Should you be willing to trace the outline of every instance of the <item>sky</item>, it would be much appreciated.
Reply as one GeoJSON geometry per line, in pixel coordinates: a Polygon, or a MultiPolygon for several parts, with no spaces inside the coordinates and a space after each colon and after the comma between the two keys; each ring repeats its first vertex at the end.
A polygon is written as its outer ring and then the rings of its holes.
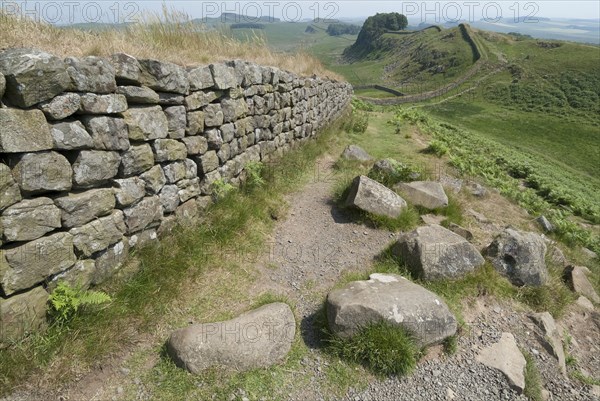
{"type": "Polygon", "coordinates": [[[318,18],[334,19],[367,17],[378,12],[399,12],[406,15],[412,24],[423,22],[432,23],[442,23],[460,20],[467,21],[477,21],[483,19],[492,22],[502,17],[521,21],[525,17],[529,17],[528,22],[535,22],[535,17],[596,19],[600,19],[600,2],[594,0],[588,1],[545,0],[541,1],[482,1],[468,0],[446,1],[361,1],[355,0],[333,1],[318,1],[314,0],[302,1],[261,0],[255,1],[146,0],[142,1],[116,0],[77,1],[73,0],[40,0],[36,1],[0,0],[0,10],[10,14],[23,14],[36,19],[56,24],[66,24],[78,22],[103,22],[112,23],[133,22],[138,18],[148,12],[161,12],[164,3],[170,8],[184,12],[192,18],[219,17],[222,12],[231,12],[252,16],[260,15],[273,17],[290,22],[318,18]]]}

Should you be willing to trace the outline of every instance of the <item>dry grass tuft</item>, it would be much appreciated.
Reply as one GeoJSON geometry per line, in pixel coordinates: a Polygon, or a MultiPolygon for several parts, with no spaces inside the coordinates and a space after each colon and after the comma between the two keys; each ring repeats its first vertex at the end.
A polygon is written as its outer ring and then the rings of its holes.
{"type": "Polygon", "coordinates": [[[28,19],[4,14],[0,11],[0,48],[28,47],[43,50],[61,57],[73,56],[78,57],[93,55],[98,56],[108,56],[115,53],[124,52],[139,58],[152,58],[175,63],[186,67],[233,59],[241,59],[265,65],[274,66],[305,76],[316,74],[320,76],[343,80],[340,76],[325,69],[319,61],[311,55],[301,52],[291,54],[275,53],[260,37],[253,37],[247,42],[238,41],[225,31],[210,30],[202,24],[191,22],[191,18],[184,13],[164,8],[162,14],[146,14],[138,23],[113,29],[93,31],[56,27],[49,24],[28,19]]]}

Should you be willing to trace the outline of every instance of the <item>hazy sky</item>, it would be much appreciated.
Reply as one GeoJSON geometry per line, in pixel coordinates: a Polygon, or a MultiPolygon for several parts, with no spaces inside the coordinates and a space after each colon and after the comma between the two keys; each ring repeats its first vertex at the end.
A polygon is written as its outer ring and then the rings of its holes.
{"type": "Polygon", "coordinates": [[[223,12],[232,12],[252,16],[260,15],[273,17],[292,22],[304,19],[364,17],[380,12],[396,11],[405,14],[413,25],[420,22],[437,23],[460,20],[472,21],[484,19],[494,21],[501,17],[514,19],[515,22],[527,16],[535,17],[600,19],[600,2],[595,0],[587,1],[556,1],[552,0],[536,1],[476,1],[472,0],[446,1],[360,1],[356,0],[334,1],[297,0],[293,1],[268,0],[250,1],[216,1],[182,0],[165,1],[159,0],[98,0],[94,1],[54,0],[25,1],[21,0],[0,0],[0,9],[6,13],[22,14],[51,23],[62,24],[77,22],[132,22],[146,12],[160,12],[164,4],[173,9],[179,10],[194,18],[217,17],[223,12]]]}

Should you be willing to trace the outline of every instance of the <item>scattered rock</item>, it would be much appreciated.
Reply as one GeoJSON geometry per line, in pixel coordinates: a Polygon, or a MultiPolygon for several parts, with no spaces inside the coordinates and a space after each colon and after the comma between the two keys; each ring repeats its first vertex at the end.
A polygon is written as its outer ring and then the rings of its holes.
{"type": "Polygon", "coordinates": [[[565,267],[570,264],[569,263],[563,252],[555,245],[553,245],[548,252],[547,256],[547,260],[548,260],[552,263],[559,266],[565,267]]]}
{"type": "Polygon", "coordinates": [[[544,216],[539,216],[536,220],[541,227],[542,227],[545,232],[553,232],[555,229],[554,225],[552,225],[548,219],[544,216]]]}
{"type": "Polygon", "coordinates": [[[424,207],[428,209],[435,209],[448,206],[448,199],[441,184],[437,182],[427,181],[415,181],[408,183],[397,183],[393,188],[409,202],[415,205],[424,207]]]}
{"type": "Polygon", "coordinates": [[[349,160],[364,161],[369,161],[373,158],[363,149],[356,145],[348,145],[344,150],[342,154],[342,158],[349,160]]]}
{"type": "Polygon", "coordinates": [[[470,241],[473,239],[473,235],[470,231],[463,227],[454,223],[450,223],[448,226],[448,229],[457,234],[470,241]]]}
{"type": "Polygon", "coordinates": [[[525,387],[524,369],[526,365],[526,361],[518,347],[514,337],[511,333],[502,333],[500,341],[482,350],[477,357],[477,361],[485,365],[500,371],[506,376],[511,386],[521,394],[525,387]]]}
{"type": "Polygon", "coordinates": [[[484,263],[484,259],[475,247],[464,238],[438,225],[428,225],[430,226],[419,227],[411,232],[402,234],[393,248],[393,252],[403,260],[415,275],[425,280],[451,279],[459,278],[472,271],[484,263]]]}
{"type": "Polygon", "coordinates": [[[530,232],[524,232],[515,230],[511,228],[507,228],[495,238],[485,251],[486,255],[496,270],[507,277],[514,284],[518,286],[528,285],[531,286],[540,286],[546,283],[548,276],[545,260],[546,246],[543,239],[537,234],[530,232]]]}
{"type": "Polygon", "coordinates": [[[556,325],[553,317],[547,312],[533,314],[531,317],[532,319],[542,331],[544,337],[539,338],[540,341],[549,352],[551,354],[557,359],[562,374],[566,376],[567,373],[564,350],[562,342],[561,334],[556,325]]]}
{"type": "Polygon", "coordinates": [[[173,332],[167,342],[167,352],[178,366],[195,374],[212,367],[227,367],[242,370],[271,366],[283,360],[289,351],[295,335],[296,324],[294,316],[289,306],[283,303],[272,303],[241,315],[231,320],[227,321],[192,325],[173,332]]]}
{"type": "Polygon", "coordinates": [[[571,287],[572,290],[581,295],[596,303],[600,303],[600,297],[597,293],[587,277],[590,271],[585,266],[577,266],[571,265],[566,268],[564,272],[564,277],[571,287]]]}
{"type": "Polygon", "coordinates": [[[339,289],[331,291],[327,297],[326,305],[329,327],[335,334],[341,337],[350,337],[354,335],[364,326],[383,320],[392,324],[396,324],[412,332],[421,345],[427,345],[441,342],[445,338],[455,334],[457,329],[456,319],[442,300],[433,293],[418,285],[398,275],[373,273],[368,281],[354,281],[339,289]]]}
{"type": "Polygon", "coordinates": [[[472,209],[468,209],[466,213],[469,215],[473,216],[477,222],[478,221],[480,223],[485,223],[483,224],[490,223],[490,222],[488,218],[482,214],[472,209]]]}
{"type": "Polygon", "coordinates": [[[441,224],[446,218],[446,217],[442,215],[426,214],[425,215],[421,215],[421,220],[426,224],[430,225],[434,224],[441,225],[441,224]]]}
{"type": "Polygon", "coordinates": [[[585,247],[582,247],[581,249],[584,255],[588,257],[590,259],[594,259],[598,258],[598,255],[596,253],[589,249],[585,247]]]}
{"type": "Polygon", "coordinates": [[[470,193],[474,196],[479,197],[483,197],[487,194],[487,190],[483,186],[478,183],[473,181],[469,181],[467,184],[467,187],[470,193]]]}
{"type": "Polygon", "coordinates": [[[584,296],[578,296],[580,297],[576,300],[576,304],[585,309],[592,311],[594,310],[594,306],[590,300],[584,296]]]}
{"type": "Polygon", "coordinates": [[[379,183],[365,176],[359,176],[354,179],[345,203],[346,206],[352,206],[373,214],[386,216],[391,218],[395,218],[399,216],[403,209],[407,206],[405,201],[397,194],[393,191],[379,183]]]}

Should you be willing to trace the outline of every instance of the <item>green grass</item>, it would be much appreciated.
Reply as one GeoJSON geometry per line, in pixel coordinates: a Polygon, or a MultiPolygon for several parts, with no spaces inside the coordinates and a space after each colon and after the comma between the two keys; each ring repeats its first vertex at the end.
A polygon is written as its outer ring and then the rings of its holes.
{"type": "MultiPolygon", "coordinates": [[[[68,325],[53,325],[43,334],[35,334],[7,349],[0,350],[0,395],[4,395],[32,374],[47,374],[57,381],[72,379],[71,366],[89,366],[111,353],[129,347],[142,333],[150,333],[166,319],[175,325],[186,324],[184,313],[173,313],[173,309],[181,308],[194,315],[198,321],[231,317],[226,308],[235,310],[238,303],[252,303],[244,289],[256,276],[244,266],[239,256],[254,255],[262,249],[266,234],[273,225],[272,211],[283,207],[283,195],[294,190],[304,183],[313,169],[315,159],[326,150],[337,145],[338,126],[334,126],[326,132],[322,132],[316,139],[289,153],[278,163],[270,166],[264,186],[246,188],[230,192],[206,212],[200,224],[181,226],[159,243],[140,250],[137,254],[140,269],[125,281],[117,278],[101,288],[111,295],[113,301],[105,307],[76,314],[68,325]],[[224,277],[210,285],[210,291],[200,291],[193,286],[211,277],[224,277]]],[[[193,387],[188,383],[178,384],[175,377],[184,377],[184,373],[178,372],[164,386],[193,387]]],[[[164,361],[160,364],[165,371],[170,371],[169,362],[164,361]]],[[[273,295],[267,295],[256,302],[275,299],[273,295]]],[[[166,397],[162,399],[181,399],[181,395],[166,397]]]]}
{"type": "Polygon", "coordinates": [[[528,397],[532,401],[543,401],[542,392],[543,388],[539,370],[532,356],[528,352],[521,350],[524,356],[526,361],[526,365],[524,374],[525,378],[525,384],[524,395],[528,397]]]}
{"type": "Polygon", "coordinates": [[[344,338],[331,334],[326,338],[327,352],[334,354],[345,360],[355,363],[362,364],[376,374],[384,376],[409,374],[415,368],[421,352],[417,345],[413,335],[404,329],[383,321],[370,324],[362,328],[350,338],[344,338]]]}

